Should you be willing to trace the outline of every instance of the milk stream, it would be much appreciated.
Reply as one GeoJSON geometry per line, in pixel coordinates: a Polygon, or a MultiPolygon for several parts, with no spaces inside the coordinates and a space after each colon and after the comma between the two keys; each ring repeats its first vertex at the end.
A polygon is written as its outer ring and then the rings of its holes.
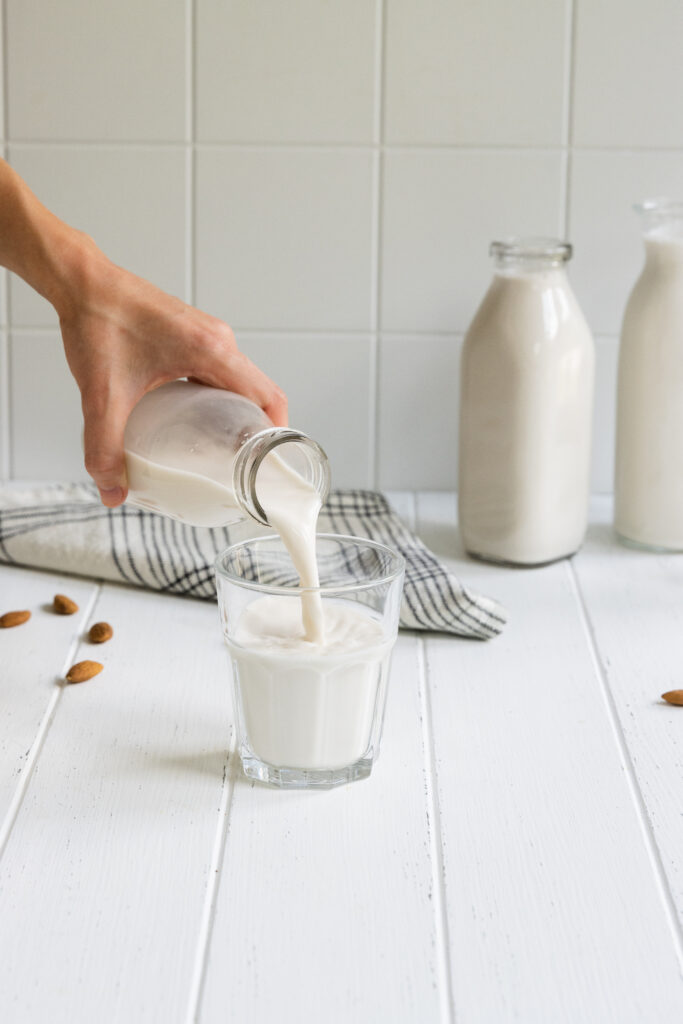
{"type": "MultiPolygon", "coordinates": [[[[270,524],[280,534],[302,585],[299,596],[272,595],[256,598],[243,611],[229,643],[248,745],[258,758],[273,766],[324,770],[340,768],[358,761],[368,750],[377,707],[386,683],[391,645],[385,637],[381,622],[355,601],[321,601],[316,553],[316,525],[321,506],[319,493],[275,454],[268,454],[258,471],[258,497],[270,524]]],[[[238,508],[232,487],[195,473],[167,468],[127,451],[129,484],[139,504],[195,525],[213,527],[225,525],[238,508]]]]}
{"type": "MultiPolygon", "coordinates": [[[[311,642],[322,643],[324,638],[321,600],[318,592],[319,580],[315,544],[317,522],[322,502],[318,492],[274,453],[269,453],[263,461],[258,473],[258,495],[269,522],[280,535],[299,577],[302,589],[301,606],[305,638],[311,642]]],[[[232,487],[188,471],[168,468],[128,451],[126,455],[130,490],[135,491],[137,502],[153,511],[162,510],[180,520],[197,526],[216,527],[225,525],[238,507],[232,487]]]]}

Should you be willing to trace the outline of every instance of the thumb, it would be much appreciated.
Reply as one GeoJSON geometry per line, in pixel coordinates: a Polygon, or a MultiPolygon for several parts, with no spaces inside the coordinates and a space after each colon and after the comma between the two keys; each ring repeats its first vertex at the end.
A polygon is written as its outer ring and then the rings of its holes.
{"type": "Polygon", "coordinates": [[[90,400],[84,397],[83,401],[85,468],[98,487],[103,504],[109,507],[116,507],[124,501],[127,495],[127,475],[123,447],[124,431],[130,409],[127,402],[110,395],[103,399],[90,400]]]}

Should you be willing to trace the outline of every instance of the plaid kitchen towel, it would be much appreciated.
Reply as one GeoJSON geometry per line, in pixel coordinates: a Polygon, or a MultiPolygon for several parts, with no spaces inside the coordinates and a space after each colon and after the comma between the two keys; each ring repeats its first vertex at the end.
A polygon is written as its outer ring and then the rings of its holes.
{"type": "MultiPolygon", "coordinates": [[[[0,490],[0,562],[43,568],[132,584],[198,598],[215,599],[213,564],[217,552],[238,539],[233,528],[193,528],[164,517],[124,506],[111,511],[102,506],[90,484],[63,484],[22,491],[11,488],[0,490]]],[[[407,563],[400,623],[403,628],[453,633],[487,640],[501,632],[507,617],[498,602],[469,591],[452,575],[394,513],[382,494],[360,490],[332,491],[320,515],[319,532],[347,534],[372,539],[401,552],[407,563]]],[[[249,523],[250,535],[260,532],[256,523],[249,523]]]]}

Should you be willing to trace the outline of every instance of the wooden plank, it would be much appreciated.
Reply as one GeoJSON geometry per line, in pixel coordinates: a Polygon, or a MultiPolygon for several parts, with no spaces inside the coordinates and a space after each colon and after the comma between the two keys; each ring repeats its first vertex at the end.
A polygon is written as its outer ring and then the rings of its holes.
{"type": "Polygon", "coordinates": [[[402,634],[395,649],[381,756],[369,779],[328,792],[279,792],[254,786],[241,779],[236,783],[199,1020],[204,1024],[226,1021],[324,1022],[328,1024],[438,1021],[441,1003],[439,929],[432,907],[434,883],[430,853],[430,826],[422,738],[416,638],[402,634]]]}
{"type": "Polygon", "coordinates": [[[35,744],[40,742],[61,695],[60,685],[70,650],[74,650],[83,633],[88,611],[98,591],[94,582],[0,564],[0,614],[10,610],[31,610],[32,616],[27,624],[0,631],[0,849],[11,820],[24,778],[36,753],[35,744]],[[79,612],[67,617],[55,615],[50,608],[54,593],[65,593],[79,604],[79,612]]]}
{"type": "MultiPolygon", "coordinates": [[[[184,1021],[195,968],[195,952],[202,925],[231,731],[228,664],[215,605],[107,584],[97,605],[97,617],[111,622],[116,635],[96,652],[106,669],[88,683],[66,687],[0,865],[0,1021],[79,1024],[83,1022],[184,1021]]],[[[90,644],[79,656],[93,656],[90,644]]]]}
{"type": "Polygon", "coordinates": [[[683,941],[683,816],[681,812],[683,785],[683,708],[670,706],[659,699],[662,692],[683,687],[683,558],[679,555],[661,555],[630,550],[617,542],[611,526],[611,501],[594,501],[595,523],[590,529],[584,550],[575,561],[575,570],[611,702],[623,733],[629,764],[642,796],[647,829],[655,848],[655,861],[663,868],[665,889],[671,894],[679,950],[683,941]]]}
{"type": "MultiPolygon", "coordinates": [[[[683,983],[667,910],[642,832],[642,823],[586,637],[568,567],[564,562],[539,570],[512,570],[483,565],[458,557],[449,562],[468,584],[499,598],[510,611],[510,623],[502,636],[485,644],[432,637],[427,643],[427,665],[446,887],[446,915],[457,1024],[616,1022],[623,1024],[651,1024],[682,1019],[683,983]]],[[[433,524],[422,532],[431,543],[441,527],[440,549],[456,550],[453,497],[431,496],[418,501],[418,523],[433,524]],[[451,540],[442,535],[450,523],[451,540]]]]}

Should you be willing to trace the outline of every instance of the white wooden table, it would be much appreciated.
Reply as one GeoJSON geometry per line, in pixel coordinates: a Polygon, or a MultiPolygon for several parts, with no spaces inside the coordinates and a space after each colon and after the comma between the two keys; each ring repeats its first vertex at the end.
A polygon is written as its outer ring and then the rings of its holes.
{"type": "Polygon", "coordinates": [[[369,780],[328,792],[280,792],[246,783],[235,757],[226,656],[214,605],[39,572],[0,567],[1,609],[31,608],[30,624],[0,633],[0,1016],[2,1024],[225,1022],[535,1024],[677,1024],[683,1020],[683,712],[659,701],[662,691],[683,687],[683,558],[643,555],[615,545],[603,503],[581,556],[540,570],[503,570],[465,560],[457,538],[453,495],[394,496],[402,513],[466,581],[503,601],[511,616],[505,634],[490,643],[403,634],[395,651],[381,757],[369,780]],[[66,666],[86,656],[102,659],[106,671],[88,683],[66,687],[60,681],[66,666]],[[111,621],[116,638],[98,651],[81,641],[90,621],[111,621]],[[62,619],[41,608],[60,590],[80,604],[79,615],[62,619]]]}

